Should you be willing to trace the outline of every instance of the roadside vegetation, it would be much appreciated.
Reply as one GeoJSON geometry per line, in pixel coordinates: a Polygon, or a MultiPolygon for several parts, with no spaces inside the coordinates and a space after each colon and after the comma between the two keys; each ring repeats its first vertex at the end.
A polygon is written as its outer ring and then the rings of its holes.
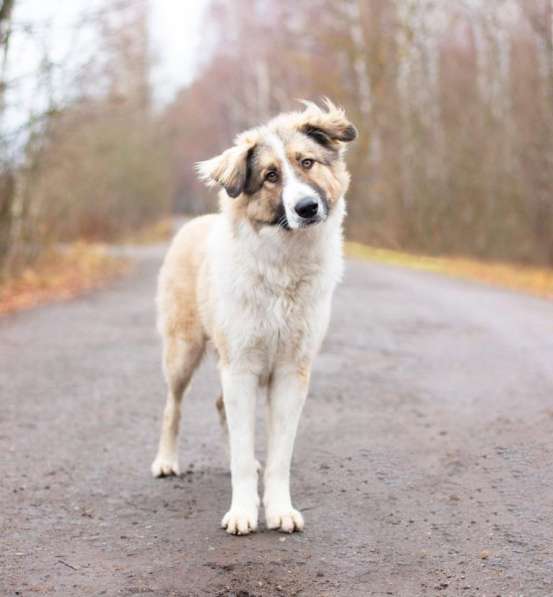
{"type": "MultiPolygon", "coordinates": [[[[6,276],[0,283],[0,316],[17,311],[27,309],[47,302],[67,300],[88,291],[103,287],[115,278],[125,274],[132,269],[132,262],[127,258],[110,253],[108,244],[87,240],[81,240],[68,243],[52,245],[45,249],[34,259],[11,276],[6,276]]],[[[166,242],[172,237],[175,225],[172,217],[166,217],[149,226],[144,226],[118,237],[116,242],[125,245],[148,245],[166,242]]]]}
{"type": "Polygon", "coordinates": [[[549,268],[543,268],[505,263],[489,262],[461,257],[433,257],[367,246],[349,241],[346,245],[346,255],[351,258],[372,261],[377,263],[431,272],[465,279],[535,295],[541,297],[553,299],[553,270],[549,268]]]}
{"type": "Polygon", "coordinates": [[[105,285],[115,277],[127,272],[131,264],[121,258],[110,256],[104,246],[80,241],[67,246],[62,249],[49,248],[36,259],[0,284],[0,315],[30,308],[47,302],[68,300],[82,293],[105,285]]]}

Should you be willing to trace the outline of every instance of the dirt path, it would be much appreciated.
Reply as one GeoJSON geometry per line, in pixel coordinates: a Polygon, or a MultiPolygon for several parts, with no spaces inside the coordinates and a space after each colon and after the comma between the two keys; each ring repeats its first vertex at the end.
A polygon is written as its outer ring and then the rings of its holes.
{"type": "MultiPolygon", "coordinates": [[[[229,502],[230,482],[214,405],[218,390],[213,362],[205,362],[184,408],[180,479],[153,480],[148,471],[156,446],[164,392],[152,300],[162,248],[140,250],[135,272],[114,286],[75,301],[37,309],[0,320],[0,385],[1,515],[0,595],[58,595],[291,596],[540,596],[553,596],[553,303],[425,274],[352,262],[337,296],[331,331],[317,364],[312,389],[298,437],[293,478],[294,500],[306,516],[306,532],[289,536],[263,530],[246,538],[228,537],[217,525],[229,502]]],[[[263,461],[263,425],[259,425],[259,453],[263,461]]]]}

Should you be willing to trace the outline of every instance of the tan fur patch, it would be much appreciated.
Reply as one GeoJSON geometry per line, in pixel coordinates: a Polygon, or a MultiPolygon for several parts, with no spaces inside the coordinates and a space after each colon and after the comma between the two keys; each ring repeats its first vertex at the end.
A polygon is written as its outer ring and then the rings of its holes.
{"type": "Polygon", "coordinates": [[[229,364],[229,355],[228,344],[226,336],[222,333],[216,329],[214,331],[212,340],[217,354],[220,365],[224,367],[229,364]]]}
{"type": "Polygon", "coordinates": [[[179,233],[167,256],[160,274],[160,292],[158,296],[161,317],[158,323],[161,332],[167,336],[174,336],[195,344],[201,344],[204,340],[198,305],[197,286],[198,274],[205,252],[205,242],[208,230],[216,216],[210,215],[195,219],[179,233]]]}
{"type": "Polygon", "coordinates": [[[308,362],[303,362],[298,365],[297,370],[297,374],[302,384],[308,387],[311,373],[311,364],[308,362]]]}
{"type": "Polygon", "coordinates": [[[326,198],[331,206],[335,204],[337,200],[346,193],[349,186],[350,177],[343,162],[340,161],[328,167],[317,165],[305,175],[306,182],[311,182],[324,191],[326,198]]]}

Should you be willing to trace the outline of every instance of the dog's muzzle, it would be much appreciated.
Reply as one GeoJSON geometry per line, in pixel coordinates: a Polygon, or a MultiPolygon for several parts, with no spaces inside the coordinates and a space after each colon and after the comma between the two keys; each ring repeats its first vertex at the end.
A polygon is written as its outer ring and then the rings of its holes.
{"type": "Polygon", "coordinates": [[[294,209],[297,215],[304,220],[311,220],[315,218],[318,214],[319,208],[319,202],[315,198],[311,197],[304,197],[297,202],[294,209]]]}
{"type": "Polygon", "coordinates": [[[324,206],[318,198],[314,196],[307,196],[298,200],[294,207],[295,214],[297,215],[299,227],[303,227],[319,223],[325,219],[326,215],[324,206]]]}

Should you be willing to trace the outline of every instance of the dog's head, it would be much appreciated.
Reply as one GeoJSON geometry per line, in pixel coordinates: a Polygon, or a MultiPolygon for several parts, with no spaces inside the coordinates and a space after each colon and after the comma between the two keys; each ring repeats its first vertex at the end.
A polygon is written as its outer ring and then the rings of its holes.
{"type": "Polygon", "coordinates": [[[311,102],[305,102],[305,111],[283,114],[276,117],[265,125],[245,132],[237,137],[235,145],[211,160],[200,162],[197,166],[200,177],[210,186],[221,185],[232,200],[231,208],[233,212],[249,219],[256,227],[277,226],[289,230],[294,230],[324,222],[336,203],[346,193],[350,178],[343,159],[345,144],[355,139],[357,135],[356,129],[347,119],[343,110],[326,100],[324,110],[311,102]]]}

